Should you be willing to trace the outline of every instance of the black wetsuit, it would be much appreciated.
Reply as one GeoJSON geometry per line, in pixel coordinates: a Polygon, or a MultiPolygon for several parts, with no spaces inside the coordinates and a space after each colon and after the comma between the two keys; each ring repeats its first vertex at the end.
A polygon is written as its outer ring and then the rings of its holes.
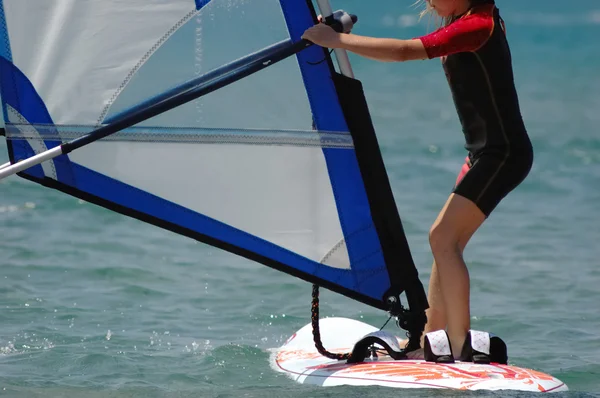
{"type": "Polygon", "coordinates": [[[469,151],[466,163],[454,187],[454,192],[473,201],[487,217],[503,198],[524,180],[531,168],[533,161],[533,150],[522,118],[514,82],[511,55],[506,37],[504,24],[493,1],[485,0],[448,25],[430,34],[420,38],[430,58],[441,57],[466,140],[465,148],[469,151]]]}

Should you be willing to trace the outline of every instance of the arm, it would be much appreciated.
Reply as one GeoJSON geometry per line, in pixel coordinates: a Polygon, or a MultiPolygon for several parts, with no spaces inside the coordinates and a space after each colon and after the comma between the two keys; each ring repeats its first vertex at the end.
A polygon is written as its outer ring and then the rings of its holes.
{"type": "Polygon", "coordinates": [[[386,62],[400,62],[412,60],[418,60],[429,59],[422,41],[417,39],[405,40],[367,37],[350,34],[343,34],[339,39],[341,48],[371,59],[386,62]]]}
{"type": "Polygon", "coordinates": [[[368,37],[349,34],[339,34],[326,24],[320,23],[310,28],[304,33],[303,38],[323,47],[334,49],[341,48],[375,60],[387,62],[398,62],[411,60],[428,59],[446,56],[461,52],[472,52],[482,47],[492,35],[494,27],[493,11],[495,6],[491,5],[476,13],[460,19],[452,24],[452,28],[444,27],[434,32],[419,38],[411,40],[388,39],[368,37]]]}
{"type": "Polygon", "coordinates": [[[344,34],[338,33],[325,24],[319,24],[310,28],[304,33],[303,38],[323,47],[334,49],[339,48],[347,50],[368,58],[386,62],[398,62],[411,60],[424,59],[428,58],[426,50],[421,40],[404,40],[368,37],[351,34],[344,34]]]}

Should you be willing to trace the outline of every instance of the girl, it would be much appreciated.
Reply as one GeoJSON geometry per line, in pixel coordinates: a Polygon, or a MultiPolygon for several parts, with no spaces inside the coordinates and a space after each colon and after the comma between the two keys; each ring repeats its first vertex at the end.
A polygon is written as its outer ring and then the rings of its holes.
{"type": "Polygon", "coordinates": [[[426,333],[446,328],[454,357],[459,358],[470,324],[469,291],[469,274],[463,259],[464,248],[472,236],[503,198],[521,183],[529,173],[533,160],[533,149],[523,122],[513,79],[512,62],[503,22],[493,0],[427,0],[427,8],[436,12],[444,21],[441,29],[422,37],[410,40],[384,39],[337,33],[327,25],[321,23],[307,30],[302,37],[322,47],[344,49],[372,59],[387,62],[441,58],[465,138],[468,155],[453,190],[430,231],[429,238],[434,260],[429,286],[426,333]]]}

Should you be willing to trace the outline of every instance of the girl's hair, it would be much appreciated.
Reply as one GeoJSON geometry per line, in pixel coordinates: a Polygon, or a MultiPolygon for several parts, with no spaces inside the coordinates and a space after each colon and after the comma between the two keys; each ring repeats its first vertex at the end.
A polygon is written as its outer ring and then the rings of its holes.
{"type": "MultiPolygon", "coordinates": [[[[421,3],[425,3],[425,8],[420,14],[420,19],[427,15],[431,14],[432,9],[427,1],[428,0],[417,0],[414,4],[416,6],[420,5],[421,3]]],[[[446,26],[453,22],[457,19],[456,16],[451,16],[449,17],[441,18],[441,25],[446,26]]],[[[481,4],[493,2],[493,0],[469,0],[471,7],[481,4]]]]}

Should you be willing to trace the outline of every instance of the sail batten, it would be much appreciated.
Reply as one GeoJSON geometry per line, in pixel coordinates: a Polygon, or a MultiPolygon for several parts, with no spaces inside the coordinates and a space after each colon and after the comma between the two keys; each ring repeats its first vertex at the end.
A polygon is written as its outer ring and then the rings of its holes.
{"type": "MultiPolygon", "coordinates": [[[[215,128],[206,128],[151,126],[133,126],[103,138],[102,141],[175,143],[236,144],[299,146],[314,146],[324,148],[353,148],[353,143],[351,135],[346,133],[310,130],[270,130],[215,128]]],[[[11,123],[6,135],[9,140],[28,140],[37,139],[67,142],[78,139],[92,133],[95,129],[90,126],[44,125],[17,123],[11,123]]]]}

